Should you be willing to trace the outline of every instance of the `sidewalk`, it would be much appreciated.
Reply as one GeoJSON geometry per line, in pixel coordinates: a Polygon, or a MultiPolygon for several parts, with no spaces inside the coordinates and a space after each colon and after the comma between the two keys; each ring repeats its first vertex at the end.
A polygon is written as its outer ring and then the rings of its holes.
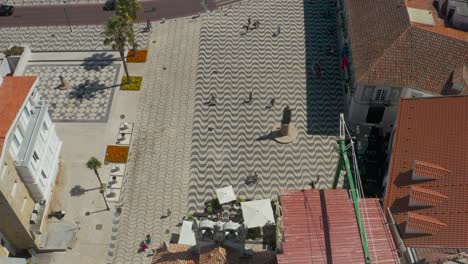
{"type": "MultiPolygon", "coordinates": [[[[93,263],[105,263],[110,238],[112,231],[112,222],[115,214],[114,203],[108,203],[112,211],[107,211],[102,197],[98,189],[99,183],[93,171],[86,168],[85,164],[91,156],[97,157],[103,164],[102,168],[98,170],[102,181],[106,183],[110,174],[111,164],[105,165],[103,161],[107,144],[114,144],[117,137],[119,126],[122,121],[129,122],[136,122],[137,105],[140,95],[139,91],[121,91],[116,89],[108,122],[104,123],[56,123],[57,131],[63,143],[63,148],[61,156],[62,164],[62,173],[55,191],[60,202],[61,209],[67,212],[64,220],[77,222],[80,227],[76,240],[72,245],[72,249],[65,252],[56,252],[37,255],[35,262],[40,263],[65,263],[70,264],[93,263]],[[70,192],[74,186],[80,186],[87,191],[79,196],[72,196],[70,192]],[[126,115],[122,120],[120,115],[126,115]],[[87,211],[91,214],[86,215],[87,211]]],[[[139,75],[146,64],[129,64],[129,70],[132,75],[139,75]]]]}

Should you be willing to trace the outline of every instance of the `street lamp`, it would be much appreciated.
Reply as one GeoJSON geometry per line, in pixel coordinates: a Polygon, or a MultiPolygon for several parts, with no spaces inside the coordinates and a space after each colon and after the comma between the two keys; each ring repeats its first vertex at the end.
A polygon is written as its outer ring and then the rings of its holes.
{"type": "Polygon", "coordinates": [[[70,22],[66,9],[65,7],[64,9],[64,13],[70,30],[70,32],[72,32],[72,28],[70,22]]]}

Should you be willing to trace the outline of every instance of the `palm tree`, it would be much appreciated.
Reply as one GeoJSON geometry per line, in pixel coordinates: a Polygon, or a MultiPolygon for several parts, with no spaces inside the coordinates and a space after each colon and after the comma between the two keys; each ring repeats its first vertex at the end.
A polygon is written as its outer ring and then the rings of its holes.
{"type": "Polygon", "coordinates": [[[123,17],[127,17],[127,15],[132,22],[137,21],[138,17],[138,12],[142,7],[140,3],[135,0],[117,0],[116,10],[116,14],[123,17]]]}
{"type": "Polygon", "coordinates": [[[123,62],[124,68],[127,78],[127,84],[131,83],[130,77],[128,71],[124,52],[126,44],[134,45],[135,41],[133,27],[128,18],[119,15],[111,17],[106,26],[104,33],[105,37],[104,41],[104,45],[112,45],[113,50],[118,50],[121,58],[123,62]]]}
{"type": "MultiPolygon", "coordinates": [[[[124,17],[128,19],[132,25],[138,18],[138,12],[142,7],[140,3],[135,0],[117,0],[116,9],[116,14],[120,16],[124,17]]],[[[133,42],[132,46],[133,50],[133,56],[137,56],[136,50],[137,48],[137,43],[133,42]]],[[[133,31],[133,26],[132,29],[133,31]]]]}
{"type": "Polygon", "coordinates": [[[100,183],[101,189],[103,186],[103,184],[99,176],[98,169],[101,168],[101,162],[95,157],[91,157],[86,164],[86,167],[91,170],[93,170],[98,179],[100,183]]]}

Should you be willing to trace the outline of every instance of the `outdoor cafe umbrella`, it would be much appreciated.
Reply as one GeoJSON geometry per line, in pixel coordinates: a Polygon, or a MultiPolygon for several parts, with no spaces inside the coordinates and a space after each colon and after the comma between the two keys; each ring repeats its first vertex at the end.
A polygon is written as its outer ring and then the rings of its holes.
{"type": "Polygon", "coordinates": [[[268,223],[275,223],[273,212],[270,199],[265,199],[261,200],[257,200],[246,202],[242,202],[241,204],[244,221],[247,228],[262,227],[268,223]]]}
{"type": "Polygon", "coordinates": [[[193,226],[193,222],[189,221],[183,221],[182,227],[180,233],[178,244],[189,245],[196,245],[195,233],[192,227],[193,226]]]}
{"type": "Polygon", "coordinates": [[[222,204],[227,203],[231,201],[236,200],[236,197],[233,190],[232,186],[230,185],[216,190],[216,193],[220,204],[222,204]]]}

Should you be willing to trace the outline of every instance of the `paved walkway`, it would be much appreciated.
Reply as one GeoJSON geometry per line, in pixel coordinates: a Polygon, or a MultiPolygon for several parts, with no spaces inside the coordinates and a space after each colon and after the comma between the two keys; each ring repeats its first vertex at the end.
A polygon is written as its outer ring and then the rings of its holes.
{"type": "MultiPolygon", "coordinates": [[[[100,25],[94,26],[72,26],[73,30],[71,33],[69,28],[65,26],[33,27],[24,27],[0,28],[0,52],[14,45],[29,45],[32,51],[71,51],[78,50],[82,51],[109,50],[112,48],[103,44],[104,37],[103,32],[104,26],[100,25]]],[[[136,24],[134,28],[136,35],[136,39],[138,46],[144,48],[148,45],[148,41],[150,34],[142,31],[146,24],[136,24]]]]}
{"type": "Polygon", "coordinates": [[[343,94],[340,82],[340,70],[336,57],[327,54],[331,45],[336,44],[336,37],[331,37],[327,30],[333,25],[333,18],[326,18],[321,14],[332,5],[327,1],[311,1],[306,4],[301,0],[256,0],[210,15],[203,23],[201,30],[193,122],[191,175],[188,199],[189,211],[202,211],[204,202],[215,197],[215,189],[232,184],[237,195],[248,199],[274,198],[281,190],[310,188],[308,184],[320,176],[320,180],[316,187],[323,188],[330,187],[338,159],[336,144],[343,94]],[[282,111],[285,106],[292,108],[292,119],[298,129],[299,135],[294,143],[283,145],[267,138],[273,125],[281,121],[282,111]],[[250,16],[252,24],[257,19],[260,23],[259,28],[247,32],[242,28],[250,16]],[[311,77],[311,65],[321,63],[322,77],[311,77]],[[256,185],[245,185],[246,178],[257,172],[259,181],[256,185]],[[212,92],[220,99],[217,106],[206,106],[212,92]],[[276,99],[274,106],[266,109],[272,99],[276,99]],[[247,104],[250,91],[253,101],[247,104]]]}
{"type": "Polygon", "coordinates": [[[139,109],[138,121],[135,128],[133,145],[132,144],[126,184],[123,194],[123,210],[121,216],[115,220],[115,231],[111,238],[108,262],[113,263],[149,263],[149,258],[138,253],[139,242],[144,239],[145,234],[151,233],[154,243],[170,239],[171,232],[178,231],[176,225],[187,212],[186,201],[189,175],[191,131],[193,104],[193,86],[196,72],[198,41],[201,21],[188,18],[169,21],[155,28],[151,38],[157,41],[150,46],[148,62],[143,79],[143,85],[139,109]],[[160,217],[166,215],[167,209],[171,209],[172,215],[164,219],[160,217]]]}

